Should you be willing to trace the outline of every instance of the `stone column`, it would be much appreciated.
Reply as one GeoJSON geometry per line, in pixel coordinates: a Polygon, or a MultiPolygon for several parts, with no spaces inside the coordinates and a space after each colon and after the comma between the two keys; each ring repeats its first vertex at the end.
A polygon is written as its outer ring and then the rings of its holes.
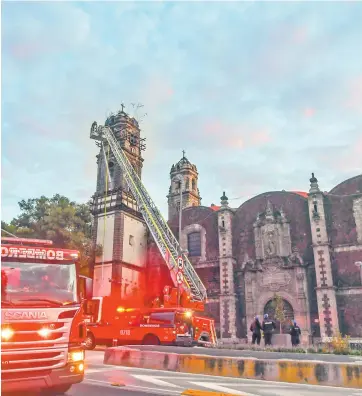
{"type": "Polygon", "coordinates": [[[311,226],[314,258],[316,273],[317,288],[316,288],[321,335],[322,339],[327,340],[339,331],[339,324],[335,290],[332,274],[330,250],[330,246],[326,223],[326,219],[324,205],[324,194],[319,190],[318,181],[313,174],[310,180],[311,186],[309,193],[308,201],[311,226]]]}
{"type": "Polygon", "coordinates": [[[233,212],[228,205],[228,200],[224,193],[221,199],[221,208],[218,213],[219,238],[220,282],[220,288],[221,292],[220,297],[220,323],[221,341],[226,343],[229,342],[237,342],[237,325],[236,323],[237,317],[236,313],[237,309],[237,299],[235,291],[234,278],[234,272],[235,260],[232,255],[232,222],[233,212]]]}

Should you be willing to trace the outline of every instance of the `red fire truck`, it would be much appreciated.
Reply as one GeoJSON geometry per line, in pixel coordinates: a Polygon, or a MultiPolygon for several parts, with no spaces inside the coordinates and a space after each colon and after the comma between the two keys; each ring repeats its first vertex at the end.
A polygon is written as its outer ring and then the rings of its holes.
{"type": "Polygon", "coordinates": [[[87,349],[93,349],[97,344],[110,345],[135,345],[139,344],[148,345],[177,345],[181,346],[202,345],[216,345],[216,336],[214,324],[214,320],[195,313],[195,311],[187,308],[181,307],[136,308],[121,306],[117,304],[117,299],[109,296],[104,297],[96,297],[88,303],[87,311],[92,314],[86,319],[87,323],[87,337],[85,341],[85,345],[87,349]]]}
{"type": "Polygon", "coordinates": [[[80,288],[83,289],[83,298],[91,298],[92,282],[89,278],[81,278],[78,274],[76,263],[79,257],[79,251],[54,248],[51,241],[45,240],[10,238],[1,238],[1,256],[2,260],[1,275],[1,317],[1,383],[3,392],[38,390],[44,390],[59,394],[65,393],[73,384],[81,382],[84,376],[84,349],[82,345],[86,335],[80,288]]]}

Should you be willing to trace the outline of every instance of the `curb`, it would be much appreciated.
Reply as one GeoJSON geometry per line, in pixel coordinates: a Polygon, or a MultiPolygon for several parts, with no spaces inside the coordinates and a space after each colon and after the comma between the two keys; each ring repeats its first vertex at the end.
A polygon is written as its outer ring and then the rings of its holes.
{"type": "Polygon", "coordinates": [[[111,365],[170,371],[193,374],[198,374],[249,379],[328,386],[353,388],[362,389],[362,363],[336,363],[312,361],[303,361],[282,359],[278,360],[220,357],[216,357],[198,354],[191,355],[140,350],[120,347],[106,348],[103,364],[111,365]]]}

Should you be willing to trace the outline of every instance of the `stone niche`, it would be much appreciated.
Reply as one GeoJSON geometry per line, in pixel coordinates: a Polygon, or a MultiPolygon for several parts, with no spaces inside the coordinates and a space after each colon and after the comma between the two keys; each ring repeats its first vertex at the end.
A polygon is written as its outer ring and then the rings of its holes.
{"type": "MultiPolygon", "coordinates": [[[[285,302],[285,307],[289,307],[287,314],[288,320],[296,319],[302,330],[304,343],[307,339],[310,326],[309,313],[309,305],[307,296],[307,279],[303,260],[297,249],[292,247],[290,232],[290,224],[282,209],[274,210],[272,204],[268,201],[265,212],[258,214],[254,225],[255,251],[255,260],[251,259],[246,255],[242,264],[242,270],[244,274],[247,329],[249,329],[255,315],[262,317],[267,310],[275,294],[279,294],[285,302]]],[[[251,338],[251,332],[248,330],[248,338],[251,338]]],[[[283,340],[289,337],[278,337],[283,340]]],[[[282,340],[279,344],[286,344],[282,340]]]]}

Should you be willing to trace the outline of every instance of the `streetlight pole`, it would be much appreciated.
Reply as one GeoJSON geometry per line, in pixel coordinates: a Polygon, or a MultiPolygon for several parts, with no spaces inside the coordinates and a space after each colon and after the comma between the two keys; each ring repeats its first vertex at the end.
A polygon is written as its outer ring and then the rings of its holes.
{"type": "MultiPolygon", "coordinates": [[[[182,205],[183,185],[183,180],[182,176],[178,175],[175,179],[175,181],[178,181],[180,186],[180,198],[179,217],[179,244],[180,248],[179,255],[182,256],[181,238],[182,232],[182,205]]],[[[180,300],[180,288],[178,283],[177,285],[177,306],[179,306],[180,300]]]]}

